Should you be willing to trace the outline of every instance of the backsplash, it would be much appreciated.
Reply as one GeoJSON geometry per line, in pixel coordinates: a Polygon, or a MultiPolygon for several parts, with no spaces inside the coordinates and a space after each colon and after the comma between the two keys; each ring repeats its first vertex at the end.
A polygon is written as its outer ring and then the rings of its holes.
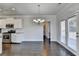
{"type": "Polygon", "coordinates": [[[13,30],[17,33],[23,33],[24,32],[23,29],[17,29],[12,28],[8,29],[2,29],[2,33],[7,32],[13,30]]]}

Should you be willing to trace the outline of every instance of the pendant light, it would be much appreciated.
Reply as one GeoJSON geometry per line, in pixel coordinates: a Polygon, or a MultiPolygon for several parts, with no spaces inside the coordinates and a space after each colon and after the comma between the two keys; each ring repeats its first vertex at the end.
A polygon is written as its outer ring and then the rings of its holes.
{"type": "MultiPolygon", "coordinates": [[[[45,22],[45,20],[40,17],[35,17],[33,20],[33,22],[40,24],[41,23],[45,22]]],[[[37,5],[38,9],[39,7],[38,13],[39,11],[39,16],[40,14],[40,5],[37,5]]]]}

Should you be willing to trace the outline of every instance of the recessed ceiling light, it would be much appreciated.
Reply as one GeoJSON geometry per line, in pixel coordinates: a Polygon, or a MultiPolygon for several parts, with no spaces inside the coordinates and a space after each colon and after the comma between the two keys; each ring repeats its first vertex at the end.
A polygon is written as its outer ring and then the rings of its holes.
{"type": "Polygon", "coordinates": [[[11,10],[16,10],[16,8],[11,8],[11,10]]]}

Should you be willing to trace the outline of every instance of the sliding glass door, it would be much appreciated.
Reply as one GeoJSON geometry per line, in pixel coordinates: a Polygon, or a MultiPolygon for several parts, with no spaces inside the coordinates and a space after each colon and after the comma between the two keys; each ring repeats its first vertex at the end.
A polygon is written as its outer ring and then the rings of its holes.
{"type": "Polygon", "coordinates": [[[65,35],[65,21],[61,21],[61,40],[60,41],[65,44],[66,44],[65,35]]]}
{"type": "Polygon", "coordinates": [[[76,17],[71,17],[73,18],[68,19],[68,39],[67,43],[69,43],[67,45],[74,50],[76,50],[76,40],[77,42],[76,33],[76,25],[77,27],[76,22],[76,17]]]}
{"type": "Polygon", "coordinates": [[[77,40],[78,42],[79,37],[79,33],[78,34],[75,32],[79,32],[79,29],[78,31],[79,27],[79,19],[78,21],[77,16],[73,16],[75,17],[72,17],[65,21],[65,20],[60,22],[61,27],[61,31],[60,34],[61,32],[61,37],[60,41],[68,47],[75,51],[77,51],[77,47],[79,46],[77,40]]]}

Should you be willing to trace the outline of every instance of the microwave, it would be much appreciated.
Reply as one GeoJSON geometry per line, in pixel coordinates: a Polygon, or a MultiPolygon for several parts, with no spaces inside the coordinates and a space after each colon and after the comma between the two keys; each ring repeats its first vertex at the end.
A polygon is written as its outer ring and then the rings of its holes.
{"type": "Polygon", "coordinates": [[[6,24],[6,28],[14,28],[14,24],[6,24]]]}

